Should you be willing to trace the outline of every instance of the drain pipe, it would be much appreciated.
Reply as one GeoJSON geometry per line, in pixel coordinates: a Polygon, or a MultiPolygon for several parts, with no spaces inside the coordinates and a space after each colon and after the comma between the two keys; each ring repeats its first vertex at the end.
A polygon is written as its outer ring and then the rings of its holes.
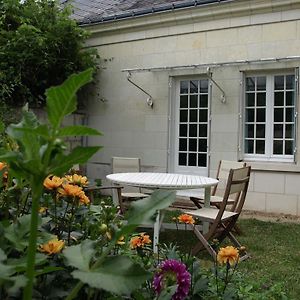
{"type": "Polygon", "coordinates": [[[136,83],[131,80],[131,74],[129,71],[127,74],[127,80],[136,87],[148,96],[148,98],[146,100],[147,105],[151,107],[152,109],[153,107],[153,99],[151,95],[142,88],[136,84],[136,83]]]}

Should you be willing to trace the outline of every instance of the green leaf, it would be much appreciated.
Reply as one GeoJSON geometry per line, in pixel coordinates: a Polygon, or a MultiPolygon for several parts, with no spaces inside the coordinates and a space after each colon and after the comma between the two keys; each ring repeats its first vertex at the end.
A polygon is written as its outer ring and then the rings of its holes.
{"type": "Polygon", "coordinates": [[[59,175],[67,171],[73,167],[73,165],[78,164],[83,164],[98,151],[101,147],[76,147],[76,148],[72,150],[70,154],[66,155],[61,155],[57,160],[52,162],[52,166],[50,168],[48,172],[48,174],[52,174],[59,175]]]}
{"type": "Polygon", "coordinates": [[[102,266],[90,272],[79,271],[75,271],[72,273],[73,277],[78,279],[87,284],[91,287],[99,289],[103,289],[112,293],[120,295],[124,294],[128,295],[141,286],[146,280],[150,279],[152,274],[146,271],[139,265],[130,260],[129,257],[123,256],[116,256],[114,257],[110,257],[105,260],[102,266]]]}
{"type": "Polygon", "coordinates": [[[27,282],[27,278],[23,275],[18,275],[10,278],[11,281],[13,281],[13,287],[12,285],[9,289],[8,287],[8,294],[11,295],[16,295],[19,291],[22,288],[26,286],[27,282]]]}
{"type": "Polygon", "coordinates": [[[90,240],[84,240],[81,244],[69,247],[64,250],[63,254],[66,260],[67,265],[74,267],[82,271],[88,271],[90,270],[90,266],[91,260],[96,252],[95,247],[95,242],[94,242],[90,240]]]}
{"type": "Polygon", "coordinates": [[[150,197],[137,201],[136,201],[131,204],[131,208],[128,212],[125,217],[128,221],[128,225],[151,224],[155,222],[155,215],[158,210],[164,209],[170,206],[175,200],[176,195],[174,191],[164,190],[158,190],[153,192],[150,197]]]}
{"type": "Polygon", "coordinates": [[[71,136],[82,136],[97,135],[101,135],[101,134],[98,130],[84,126],[70,126],[62,128],[58,131],[58,136],[62,137],[71,136]]]}
{"type": "Polygon", "coordinates": [[[177,285],[172,285],[174,286],[169,286],[163,289],[160,294],[158,298],[156,299],[159,300],[168,300],[172,299],[172,297],[175,293],[177,289],[177,285]]]}
{"type": "Polygon", "coordinates": [[[47,108],[48,118],[51,124],[55,130],[59,128],[63,119],[66,115],[70,114],[76,110],[76,94],[79,89],[87,83],[92,80],[92,76],[93,70],[90,68],[78,74],[74,74],[69,77],[62,85],[55,87],[48,88],[46,92],[47,102],[47,108]]]}
{"type": "Polygon", "coordinates": [[[42,269],[42,270],[35,273],[35,275],[36,277],[42,275],[58,271],[64,270],[64,268],[63,267],[59,267],[49,266],[50,267],[46,267],[42,269]]]}

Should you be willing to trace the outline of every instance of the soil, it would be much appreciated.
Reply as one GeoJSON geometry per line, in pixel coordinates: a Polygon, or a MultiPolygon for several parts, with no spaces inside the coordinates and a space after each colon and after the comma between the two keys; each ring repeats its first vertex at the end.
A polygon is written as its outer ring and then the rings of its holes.
{"type": "Polygon", "coordinates": [[[252,218],[260,220],[265,221],[288,223],[300,223],[300,216],[291,215],[289,214],[269,213],[255,211],[243,210],[240,216],[240,218],[247,219],[252,218]]]}

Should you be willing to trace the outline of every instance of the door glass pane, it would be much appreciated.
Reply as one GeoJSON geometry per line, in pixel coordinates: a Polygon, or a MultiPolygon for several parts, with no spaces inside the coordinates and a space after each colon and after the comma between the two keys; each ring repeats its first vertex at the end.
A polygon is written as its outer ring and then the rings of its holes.
{"type": "Polygon", "coordinates": [[[260,125],[256,125],[256,138],[265,138],[265,125],[259,124],[260,125]]]}
{"type": "Polygon", "coordinates": [[[275,87],[274,85],[275,90],[283,90],[284,88],[284,76],[275,76],[275,81],[274,79],[275,87]]]}
{"type": "Polygon", "coordinates": [[[285,133],[285,137],[288,138],[293,138],[294,132],[294,125],[292,124],[287,124],[285,130],[286,130],[285,133]]]}
{"type": "Polygon", "coordinates": [[[286,117],[285,121],[288,122],[293,122],[294,116],[294,109],[292,108],[286,108],[285,113],[286,111],[286,116],[284,117],[286,117]]]}
{"type": "Polygon", "coordinates": [[[199,144],[198,142],[199,147],[198,151],[201,152],[206,152],[207,150],[207,139],[199,139],[199,144]]]}
{"type": "Polygon", "coordinates": [[[198,82],[200,81],[196,80],[194,81],[190,81],[190,91],[191,95],[193,93],[198,93],[198,82]]]}
{"type": "Polygon", "coordinates": [[[257,106],[266,106],[266,94],[264,93],[257,93],[257,106]]]}
{"type": "Polygon", "coordinates": [[[208,93],[208,80],[200,80],[200,93],[208,93]]]}
{"type": "Polygon", "coordinates": [[[285,143],[285,154],[288,155],[292,155],[293,153],[293,141],[291,140],[286,140],[285,143]]]}
{"type": "Polygon", "coordinates": [[[179,153],[179,158],[178,165],[182,166],[186,166],[187,164],[187,154],[185,153],[179,153]]]}
{"type": "Polygon", "coordinates": [[[200,107],[205,108],[209,107],[208,106],[208,96],[206,95],[200,95],[200,107]]]}
{"type": "Polygon", "coordinates": [[[207,165],[207,155],[205,154],[198,154],[198,166],[201,167],[206,167],[207,165]]]}
{"type": "Polygon", "coordinates": [[[266,90],[266,77],[262,76],[264,77],[257,77],[257,90],[266,90]]]}
{"type": "Polygon", "coordinates": [[[293,89],[291,90],[295,89],[295,76],[293,75],[287,75],[286,78],[286,89],[293,89]]]}
{"type": "Polygon", "coordinates": [[[187,119],[188,114],[188,110],[180,110],[180,122],[187,122],[188,120],[187,121],[188,117],[187,119]]]}
{"type": "Polygon", "coordinates": [[[274,95],[274,105],[277,106],[284,106],[284,92],[275,92],[274,95]]]}
{"type": "Polygon", "coordinates": [[[187,94],[188,92],[189,81],[181,81],[180,84],[180,94],[187,94]]]}
{"type": "Polygon", "coordinates": [[[189,153],[188,156],[188,165],[191,166],[197,166],[196,159],[197,158],[196,153],[189,153]]]}
{"type": "Polygon", "coordinates": [[[180,108],[188,108],[188,96],[180,96],[180,108]]]}
{"type": "Polygon", "coordinates": [[[274,122],[283,122],[283,110],[284,112],[283,108],[275,108],[274,111],[274,122]]]}
{"type": "Polygon", "coordinates": [[[274,124],[274,138],[283,138],[283,125],[281,124],[274,124]]]}
{"type": "Polygon", "coordinates": [[[198,96],[196,95],[191,95],[190,98],[190,108],[197,108],[198,106],[198,96]]]}
{"type": "Polygon", "coordinates": [[[199,137],[207,137],[207,125],[203,124],[199,125],[199,137]]]}
{"type": "Polygon", "coordinates": [[[207,122],[208,120],[208,113],[207,109],[200,109],[199,112],[199,122],[207,122]]]}
{"type": "Polygon", "coordinates": [[[245,153],[252,154],[254,150],[254,140],[247,140],[249,139],[245,140],[245,153]]]}
{"type": "Polygon", "coordinates": [[[192,122],[197,122],[197,118],[198,110],[190,110],[189,113],[190,111],[189,121],[192,122]]]}
{"type": "Polygon", "coordinates": [[[246,80],[246,91],[254,91],[255,89],[255,77],[247,77],[246,80]]]}
{"type": "Polygon", "coordinates": [[[190,124],[189,127],[189,137],[197,137],[197,125],[190,124]]]}
{"type": "Polygon", "coordinates": [[[197,149],[197,139],[189,139],[189,151],[195,151],[196,153],[197,149]]]}
{"type": "Polygon", "coordinates": [[[246,106],[249,107],[253,107],[255,104],[255,94],[253,93],[247,93],[246,96],[246,106]]]}
{"type": "Polygon", "coordinates": [[[182,137],[186,137],[187,135],[187,125],[183,124],[180,124],[179,136],[180,135],[182,137]]]}
{"type": "Polygon", "coordinates": [[[273,143],[273,154],[283,154],[283,141],[281,140],[274,140],[273,143]]]}
{"type": "Polygon", "coordinates": [[[256,140],[256,154],[265,154],[265,140],[256,140]]]}
{"type": "Polygon", "coordinates": [[[257,109],[256,120],[258,122],[265,122],[266,118],[265,120],[265,108],[259,108],[261,109],[257,109]]]}
{"type": "Polygon", "coordinates": [[[245,136],[248,138],[254,138],[254,125],[252,124],[248,124],[246,125],[245,136]]]}
{"type": "Polygon", "coordinates": [[[290,91],[288,92],[286,92],[286,105],[289,106],[293,106],[294,104],[294,92],[290,91]]]}
{"type": "Polygon", "coordinates": [[[254,122],[254,109],[246,109],[246,122],[254,122]]]}
{"type": "Polygon", "coordinates": [[[186,151],[187,149],[187,139],[181,139],[183,138],[179,139],[179,151],[186,151]]]}

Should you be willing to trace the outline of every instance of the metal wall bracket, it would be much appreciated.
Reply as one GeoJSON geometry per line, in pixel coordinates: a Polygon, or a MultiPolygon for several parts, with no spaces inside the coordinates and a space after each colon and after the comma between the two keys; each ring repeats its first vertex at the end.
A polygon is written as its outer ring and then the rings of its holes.
{"type": "Polygon", "coordinates": [[[225,93],[224,91],[212,77],[212,73],[209,66],[208,68],[207,66],[207,75],[212,82],[216,85],[218,89],[222,92],[220,101],[222,102],[220,103],[224,103],[226,102],[226,98],[225,93]]]}
{"type": "Polygon", "coordinates": [[[151,95],[142,88],[136,84],[136,83],[131,80],[131,76],[132,76],[130,72],[127,72],[127,80],[136,87],[148,96],[148,98],[146,100],[147,105],[151,107],[152,109],[153,107],[153,99],[151,95]]]}

